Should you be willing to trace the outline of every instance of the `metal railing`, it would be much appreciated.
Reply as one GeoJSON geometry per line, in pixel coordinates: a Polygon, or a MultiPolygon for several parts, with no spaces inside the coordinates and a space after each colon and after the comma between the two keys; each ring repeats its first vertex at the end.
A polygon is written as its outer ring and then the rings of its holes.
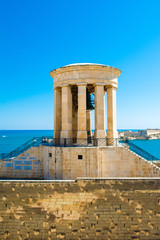
{"type": "Polygon", "coordinates": [[[4,153],[0,154],[0,159],[10,159],[17,156],[27,150],[32,147],[37,147],[40,145],[51,146],[70,147],[76,147],[76,146],[80,147],[84,147],[103,146],[112,145],[117,146],[118,144],[118,139],[96,138],[92,137],[84,138],[57,138],[47,137],[41,136],[43,137],[34,137],[17,148],[9,153],[4,153]]]}
{"type": "Polygon", "coordinates": [[[28,141],[23,144],[19,147],[9,153],[4,153],[0,154],[0,159],[7,160],[17,156],[32,147],[38,147],[39,145],[50,146],[69,147],[89,147],[108,146],[118,146],[122,144],[129,146],[130,150],[134,152],[147,160],[151,161],[155,160],[159,160],[158,158],[149,153],[143,149],[134,144],[130,141],[128,139],[124,140],[120,140],[117,138],[96,138],[92,137],[84,138],[62,138],[42,137],[35,137],[28,141]]]}
{"type": "Polygon", "coordinates": [[[48,139],[50,139],[53,137],[33,137],[33,138],[23,144],[14,150],[9,153],[4,153],[0,154],[0,159],[10,159],[17,156],[27,150],[32,147],[35,147],[40,145],[44,143],[43,142],[45,143],[47,140],[49,145],[49,143],[48,139]]]}
{"type": "MultiPolygon", "coordinates": [[[[71,147],[77,146],[82,147],[86,147],[101,146],[105,146],[109,145],[114,146],[118,146],[118,138],[115,139],[101,138],[87,137],[89,138],[54,138],[53,141],[53,146],[69,147],[73,146],[71,147]]],[[[43,145],[47,145],[47,142],[46,144],[43,145]]]]}

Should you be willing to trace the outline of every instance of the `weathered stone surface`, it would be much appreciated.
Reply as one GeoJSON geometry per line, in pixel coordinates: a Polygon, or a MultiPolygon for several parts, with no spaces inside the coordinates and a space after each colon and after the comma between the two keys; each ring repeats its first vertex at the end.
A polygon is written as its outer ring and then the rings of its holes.
{"type": "MultiPolygon", "coordinates": [[[[116,119],[116,90],[118,86],[118,78],[121,72],[119,69],[112,67],[100,64],[72,64],[54,70],[49,73],[54,80],[54,85],[53,85],[55,93],[54,108],[55,115],[54,116],[54,124],[55,128],[54,137],[68,138],[75,137],[73,138],[86,139],[87,137],[87,131],[90,125],[89,120],[86,116],[87,105],[86,98],[86,92],[87,88],[90,93],[95,93],[95,137],[98,138],[105,139],[104,118],[105,120],[104,98],[104,94],[107,90],[107,96],[108,108],[107,112],[108,130],[107,137],[112,139],[117,138],[116,119]],[[77,115],[75,114],[77,110],[77,115]],[[76,102],[76,104],[72,103],[76,102]]],[[[108,141],[108,145],[115,145],[113,141],[108,141]]],[[[79,141],[77,139],[77,144],[81,145],[79,141]]],[[[86,145],[84,141],[84,145],[86,145]]]]}
{"type": "Polygon", "coordinates": [[[94,135],[95,133],[95,138],[103,138],[107,137],[105,135],[104,118],[105,120],[104,107],[104,86],[102,83],[101,85],[97,84],[96,86],[95,84],[95,131],[94,135]]]}
{"type": "Polygon", "coordinates": [[[60,138],[61,131],[62,127],[61,128],[62,124],[62,103],[61,88],[56,88],[54,91],[54,138],[60,138]]]}
{"type": "MultiPolygon", "coordinates": [[[[108,87],[110,88],[107,88],[107,138],[109,139],[113,139],[118,138],[116,116],[116,88],[112,87],[108,87]]],[[[107,145],[113,145],[115,144],[111,141],[108,141],[111,143],[107,145]]]]}
{"type": "Polygon", "coordinates": [[[78,239],[102,239],[117,239],[121,240],[128,239],[159,239],[160,229],[159,223],[160,217],[160,179],[130,179],[79,179],[76,181],[57,181],[0,181],[0,208],[1,212],[0,221],[0,239],[6,239],[10,240],[17,239],[78,239]]]}
{"type": "Polygon", "coordinates": [[[77,179],[77,177],[145,177],[160,177],[160,168],[157,166],[139,156],[128,149],[122,146],[116,147],[111,146],[105,147],[60,147],[41,146],[37,147],[33,147],[20,155],[16,158],[9,161],[0,161],[0,178],[9,178],[32,179],[77,179]],[[7,163],[12,164],[12,167],[8,167],[7,163]],[[21,169],[17,169],[17,165],[21,167],[21,169]],[[27,162],[31,165],[26,165],[27,162]]]}
{"type": "Polygon", "coordinates": [[[78,85],[78,127],[77,138],[81,138],[86,139],[87,137],[87,127],[86,110],[86,84],[82,85],[80,85],[82,84],[78,85]]]}
{"type": "Polygon", "coordinates": [[[61,115],[62,119],[56,119],[54,120],[58,121],[62,122],[61,130],[61,138],[71,138],[72,136],[72,99],[71,88],[67,85],[66,85],[62,87],[62,104],[61,108],[62,110],[61,115]]]}

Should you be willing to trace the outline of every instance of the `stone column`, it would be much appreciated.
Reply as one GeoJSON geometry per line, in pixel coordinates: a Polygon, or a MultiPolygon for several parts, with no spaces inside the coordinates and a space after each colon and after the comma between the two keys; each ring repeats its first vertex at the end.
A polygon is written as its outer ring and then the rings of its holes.
{"type": "Polygon", "coordinates": [[[104,85],[102,84],[96,84],[95,87],[95,138],[100,139],[100,138],[103,140],[99,140],[99,143],[104,143],[99,145],[106,145],[105,142],[106,133],[105,135],[104,117],[104,93],[105,95],[104,89],[104,85]]]}
{"type": "Polygon", "coordinates": [[[61,98],[61,88],[58,88],[54,89],[54,138],[58,139],[60,138],[61,128],[61,105],[62,107],[61,98]]]}
{"type": "Polygon", "coordinates": [[[87,110],[86,113],[87,129],[87,135],[90,136],[91,136],[91,110],[87,110]]]}
{"type": "Polygon", "coordinates": [[[80,83],[76,85],[78,85],[78,127],[77,138],[82,138],[86,139],[87,137],[86,119],[86,84],[80,83]]]}
{"type": "Polygon", "coordinates": [[[107,144],[110,145],[115,145],[117,141],[118,136],[116,122],[116,90],[118,90],[114,87],[108,87],[107,90],[107,144]]]}
{"type": "Polygon", "coordinates": [[[68,85],[63,85],[62,88],[62,125],[61,138],[72,138],[72,98],[71,87],[68,85]]]}
{"type": "Polygon", "coordinates": [[[72,109],[72,136],[73,138],[77,138],[77,126],[78,122],[77,121],[77,117],[78,113],[76,109],[72,109]]]}

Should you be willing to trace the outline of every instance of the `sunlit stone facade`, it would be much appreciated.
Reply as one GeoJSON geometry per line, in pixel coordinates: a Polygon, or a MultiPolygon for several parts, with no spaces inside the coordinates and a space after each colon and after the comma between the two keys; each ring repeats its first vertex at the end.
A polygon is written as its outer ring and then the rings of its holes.
{"type": "Polygon", "coordinates": [[[53,70],[50,74],[54,80],[54,102],[55,106],[54,115],[54,137],[47,140],[43,137],[43,141],[38,144],[33,140],[34,145],[26,150],[26,146],[22,153],[14,157],[8,158],[0,162],[0,178],[46,179],[52,179],[74,180],[80,177],[95,178],[118,177],[160,177],[160,168],[154,164],[133,152],[129,149],[129,145],[116,141],[117,137],[116,120],[116,92],[118,85],[117,78],[120,74],[120,70],[109,66],[94,64],[74,64],[53,70]],[[94,136],[91,138],[91,110],[95,109],[95,129],[94,136]],[[104,99],[107,99],[107,117],[105,121],[105,107],[104,99]],[[94,106],[89,96],[94,93],[94,106]],[[107,120],[107,137],[104,126],[107,120]],[[66,144],[66,141],[69,139],[73,140],[66,144]],[[107,98],[103,97],[107,91],[107,98]],[[100,141],[104,139],[106,141],[100,141]]]}
{"type": "MultiPolygon", "coordinates": [[[[90,134],[91,128],[91,118],[90,109],[87,109],[87,92],[95,95],[95,130],[94,137],[97,139],[101,139],[106,138],[105,127],[105,119],[104,96],[107,91],[107,139],[113,139],[117,138],[116,115],[116,92],[118,85],[118,78],[121,72],[119,69],[112,67],[104,65],[98,64],[85,64],[73,64],[62,67],[54,70],[49,73],[54,80],[53,89],[54,87],[54,138],[70,138],[85,139],[90,134]]],[[[112,145],[113,141],[108,141],[108,145],[112,145]]]]}

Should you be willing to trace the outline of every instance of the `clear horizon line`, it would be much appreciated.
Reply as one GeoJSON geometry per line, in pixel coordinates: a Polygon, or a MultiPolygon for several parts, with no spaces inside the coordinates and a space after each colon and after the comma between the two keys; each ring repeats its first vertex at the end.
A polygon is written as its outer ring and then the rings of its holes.
{"type": "MultiPolygon", "coordinates": [[[[54,129],[0,129],[0,131],[54,131],[54,129]]],[[[129,130],[139,130],[154,129],[159,129],[157,128],[117,128],[117,130],[126,130],[124,129],[129,130]]],[[[90,130],[94,130],[96,129],[92,129],[90,130]]],[[[106,128],[105,130],[107,130],[106,128]]]]}

